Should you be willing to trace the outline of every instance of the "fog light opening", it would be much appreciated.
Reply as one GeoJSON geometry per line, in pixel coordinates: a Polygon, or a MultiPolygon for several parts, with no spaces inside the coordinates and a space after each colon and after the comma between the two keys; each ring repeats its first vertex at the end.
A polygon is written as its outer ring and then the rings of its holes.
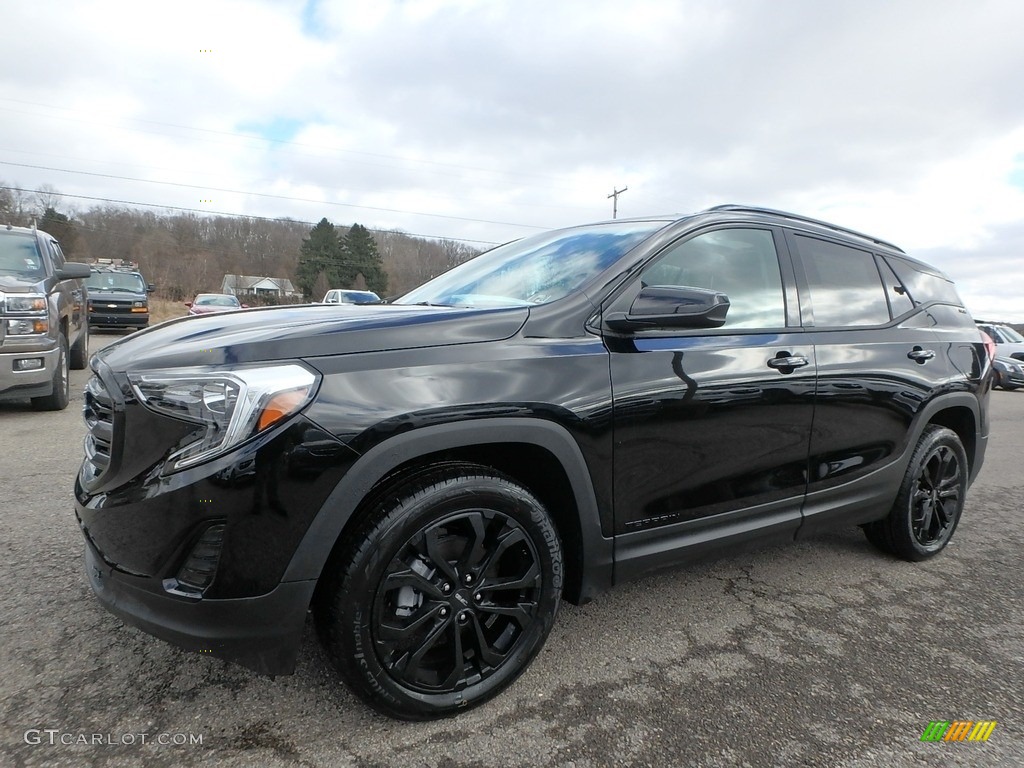
{"type": "Polygon", "coordinates": [[[202,591],[209,587],[215,577],[224,540],[226,525],[222,523],[208,527],[193,547],[186,560],[177,573],[176,578],[178,589],[202,591]]]}
{"type": "Polygon", "coordinates": [[[37,358],[23,358],[15,359],[13,365],[14,371],[21,372],[39,370],[44,369],[44,360],[41,358],[35,357],[37,358]]]}

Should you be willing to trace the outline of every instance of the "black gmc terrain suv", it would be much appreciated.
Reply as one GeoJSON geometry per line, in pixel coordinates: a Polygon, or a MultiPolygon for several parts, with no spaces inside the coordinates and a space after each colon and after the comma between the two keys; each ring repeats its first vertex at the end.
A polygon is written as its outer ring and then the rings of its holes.
{"type": "Polygon", "coordinates": [[[539,234],[496,248],[430,281],[390,305],[281,307],[175,320],[121,340],[95,355],[85,396],[86,454],[75,488],[91,587],[110,611],[159,637],[273,674],[291,673],[309,609],[344,681],[375,708],[396,717],[418,719],[446,715],[489,699],[521,674],[544,643],[562,598],[578,603],[643,572],[725,550],[799,538],[831,526],[861,525],[872,544],[908,561],[932,557],[949,543],[985,454],[992,355],[948,278],[885,242],[815,220],[765,209],[725,205],[690,216],[611,221],[539,234]]]}

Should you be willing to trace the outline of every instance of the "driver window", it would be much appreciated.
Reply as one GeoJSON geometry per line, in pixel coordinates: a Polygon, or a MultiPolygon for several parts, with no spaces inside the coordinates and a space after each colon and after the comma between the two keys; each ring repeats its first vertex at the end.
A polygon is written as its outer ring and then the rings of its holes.
{"type": "Polygon", "coordinates": [[[644,269],[640,277],[644,286],[680,286],[710,289],[726,294],[731,302],[724,328],[773,328],[785,326],[785,303],[778,257],[771,231],[755,229],[723,229],[698,235],[671,247],[644,269]]]}

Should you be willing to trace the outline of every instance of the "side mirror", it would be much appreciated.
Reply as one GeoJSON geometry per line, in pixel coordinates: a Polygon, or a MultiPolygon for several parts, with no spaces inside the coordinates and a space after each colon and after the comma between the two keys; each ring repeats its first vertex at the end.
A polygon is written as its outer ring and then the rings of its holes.
{"type": "Polygon", "coordinates": [[[244,303],[240,306],[244,309],[249,308],[249,305],[244,303]]]}
{"type": "Polygon", "coordinates": [[[147,293],[151,293],[155,292],[156,288],[155,284],[151,283],[148,283],[146,287],[147,293]]]}
{"type": "Polygon", "coordinates": [[[62,268],[56,270],[56,276],[61,280],[86,278],[90,277],[92,271],[90,266],[84,263],[66,262],[62,268]]]}
{"type": "Polygon", "coordinates": [[[192,307],[193,303],[191,302],[184,302],[184,305],[187,307],[192,307]]]}
{"type": "Polygon", "coordinates": [[[604,324],[612,330],[623,331],[664,328],[714,328],[724,325],[730,304],[727,295],[713,290],[691,287],[669,286],[644,286],[634,300],[628,312],[613,312],[604,316],[604,324]]]}

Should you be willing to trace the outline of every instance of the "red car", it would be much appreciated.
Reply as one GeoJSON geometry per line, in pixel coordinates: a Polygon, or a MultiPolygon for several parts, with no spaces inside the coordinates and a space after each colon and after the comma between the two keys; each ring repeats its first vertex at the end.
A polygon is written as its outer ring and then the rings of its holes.
{"type": "Polygon", "coordinates": [[[249,305],[241,304],[235,296],[227,294],[219,294],[203,293],[197,295],[193,301],[184,304],[189,307],[188,315],[196,315],[239,310],[247,307],[249,305]]]}

